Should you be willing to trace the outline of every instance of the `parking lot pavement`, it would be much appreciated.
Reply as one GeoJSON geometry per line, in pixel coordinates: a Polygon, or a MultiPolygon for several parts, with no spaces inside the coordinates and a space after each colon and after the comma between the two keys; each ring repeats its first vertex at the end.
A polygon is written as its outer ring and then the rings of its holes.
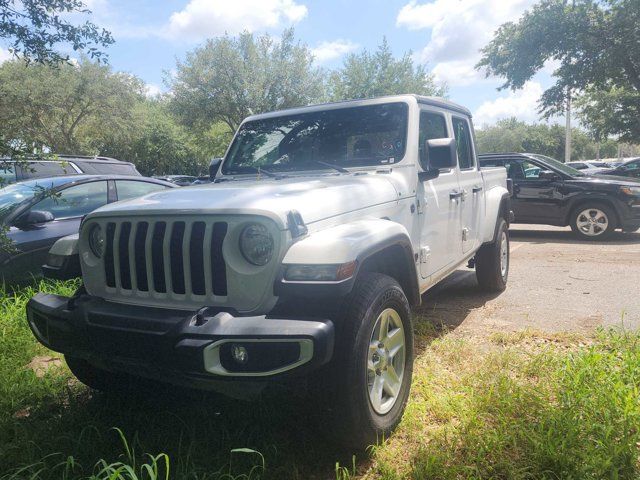
{"type": "Polygon", "coordinates": [[[570,229],[534,225],[513,225],[511,232],[511,265],[507,290],[499,295],[488,295],[478,291],[474,271],[460,270],[423,295],[423,305],[415,312],[437,324],[441,323],[461,333],[481,333],[489,331],[518,330],[527,328],[546,331],[590,331],[599,326],[624,326],[631,329],[640,328],[640,232],[629,234],[615,233],[609,241],[586,242],[575,239],[570,229]]]}

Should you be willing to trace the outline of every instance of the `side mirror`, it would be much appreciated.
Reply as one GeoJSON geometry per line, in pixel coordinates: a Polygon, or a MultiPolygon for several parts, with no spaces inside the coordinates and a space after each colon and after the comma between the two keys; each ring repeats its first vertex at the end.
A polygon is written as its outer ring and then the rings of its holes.
{"type": "Polygon", "coordinates": [[[422,160],[421,165],[424,171],[420,172],[419,176],[422,181],[438,177],[441,169],[446,169],[455,168],[457,161],[457,154],[455,138],[441,138],[437,139],[426,140],[424,148],[425,158],[422,160]]]}
{"type": "Polygon", "coordinates": [[[38,224],[46,223],[54,220],[54,216],[51,212],[47,211],[32,210],[18,218],[15,224],[19,227],[27,227],[32,226],[38,224]]]}
{"type": "Polygon", "coordinates": [[[209,168],[209,177],[212,182],[215,178],[222,163],[223,159],[224,158],[213,158],[210,163],[209,168]]]}

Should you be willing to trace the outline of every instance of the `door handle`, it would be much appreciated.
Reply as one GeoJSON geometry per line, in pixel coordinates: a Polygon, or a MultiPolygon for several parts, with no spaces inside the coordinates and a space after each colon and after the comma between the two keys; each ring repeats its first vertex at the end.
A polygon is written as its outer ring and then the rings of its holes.
{"type": "Polygon", "coordinates": [[[451,191],[449,194],[451,200],[455,200],[462,197],[463,195],[463,193],[458,191],[451,191]]]}
{"type": "Polygon", "coordinates": [[[472,188],[472,192],[474,193],[478,193],[482,191],[483,189],[483,187],[481,186],[475,186],[472,188]]]}

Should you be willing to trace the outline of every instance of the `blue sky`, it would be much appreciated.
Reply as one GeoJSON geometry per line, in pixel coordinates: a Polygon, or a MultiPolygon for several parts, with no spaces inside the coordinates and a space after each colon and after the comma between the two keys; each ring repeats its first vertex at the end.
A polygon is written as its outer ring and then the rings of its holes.
{"type": "MultiPolygon", "coordinates": [[[[298,38],[314,50],[317,64],[327,68],[340,67],[345,54],[366,49],[374,50],[385,35],[397,56],[408,50],[413,51],[416,62],[426,63],[440,81],[449,84],[449,98],[470,108],[476,118],[476,125],[491,124],[503,117],[514,116],[529,121],[537,121],[536,103],[541,93],[551,82],[552,65],[548,66],[519,92],[497,91],[500,79],[487,79],[473,68],[479,57],[478,51],[491,37],[492,32],[503,22],[517,19],[536,0],[228,0],[84,0],[93,12],[92,21],[114,33],[116,43],[108,49],[109,60],[114,69],[135,74],[149,84],[149,92],[163,90],[163,74],[175,68],[176,61],[205,40],[225,33],[236,34],[243,30],[278,35],[285,27],[294,26],[298,38]]],[[[7,56],[0,48],[0,61],[7,56]]]]}

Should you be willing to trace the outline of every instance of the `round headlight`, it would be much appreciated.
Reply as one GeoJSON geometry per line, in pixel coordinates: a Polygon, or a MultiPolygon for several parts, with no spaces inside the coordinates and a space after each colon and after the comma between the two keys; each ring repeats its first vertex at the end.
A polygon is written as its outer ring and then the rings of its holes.
{"type": "Polygon", "coordinates": [[[105,241],[106,241],[104,233],[102,229],[99,224],[94,224],[90,229],[88,238],[89,246],[92,252],[96,257],[101,258],[104,252],[105,241]]]}
{"type": "Polygon", "coordinates": [[[260,266],[266,265],[271,259],[274,251],[274,239],[265,226],[258,224],[250,224],[243,229],[240,235],[239,242],[240,251],[246,260],[253,265],[260,266]]]}

